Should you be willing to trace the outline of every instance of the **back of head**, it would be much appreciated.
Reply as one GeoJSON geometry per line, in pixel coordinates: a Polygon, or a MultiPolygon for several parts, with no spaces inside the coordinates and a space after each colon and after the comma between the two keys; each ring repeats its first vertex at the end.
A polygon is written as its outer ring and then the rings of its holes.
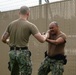
{"type": "Polygon", "coordinates": [[[30,8],[26,6],[22,6],[20,9],[20,14],[24,15],[27,14],[30,10],[30,8]]]}

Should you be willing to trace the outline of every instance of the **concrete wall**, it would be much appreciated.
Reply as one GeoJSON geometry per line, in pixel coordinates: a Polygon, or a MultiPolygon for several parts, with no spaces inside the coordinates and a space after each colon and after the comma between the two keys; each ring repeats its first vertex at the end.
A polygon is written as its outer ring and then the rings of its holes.
{"type": "MultiPolygon", "coordinates": [[[[67,34],[67,42],[65,50],[65,54],[67,55],[68,62],[66,66],[64,66],[65,68],[64,75],[76,75],[76,48],[75,44],[76,40],[76,24],[75,26],[76,22],[76,0],[69,0],[65,1],[59,2],[48,4],[32,7],[31,8],[31,13],[29,19],[32,22],[39,28],[40,32],[45,32],[48,28],[49,23],[53,21],[57,21],[59,24],[61,30],[67,34]]],[[[32,54],[33,70],[33,71],[32,75],[37,75],[38,69],[40,64],[44,57],[44,52],[46,51],[47,47],[47,43],[42,44],[37,41],[32,35],[30,38],[29,49],[31,50],[32,54]]],[[[0,65],[0,74],[3,75],[10,75],[10,73],[7,68],[8,64],[7,63],[9,58],[8,55],[9,48],[8,46],[4,44],[0,41],[0,62],[1,60],[0,65]]],[[[18,11],[19,10],[15,10],[15,11],[4,12],[0,13],[0,36],[2,35],[5,29],[10,22],[18,18],[19,18],[18,11]]]]}

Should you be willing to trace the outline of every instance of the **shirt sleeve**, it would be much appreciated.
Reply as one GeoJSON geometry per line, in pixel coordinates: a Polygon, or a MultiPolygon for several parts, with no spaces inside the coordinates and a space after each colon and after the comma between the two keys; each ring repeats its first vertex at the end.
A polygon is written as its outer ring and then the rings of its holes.
{"type": "Polygon", "coordinates": [[[37,27],[35,27],[37,26],[33,24],[31,27],[31,33],[34,35],[38,33],[39,31],[37,27]]]}
{"type": "Polygon", "coordinates": [[[10,23],[6,28],[5,32],[11,33],[10,32],[10,23]]]}

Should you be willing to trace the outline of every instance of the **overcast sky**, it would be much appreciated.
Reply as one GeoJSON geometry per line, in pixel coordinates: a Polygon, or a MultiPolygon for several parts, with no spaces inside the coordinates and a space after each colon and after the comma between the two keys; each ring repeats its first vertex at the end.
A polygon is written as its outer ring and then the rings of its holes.
{"type": "MultiPolygon", "coordinates": [[[[6,11],[8,11],[18,9],[22,6],[25,5],[31,7],[31,6],[35,6],[39,4],[39,0],[0,0],[0,10],[1,12],[6,11]]],[[[51,2],[62,1],[60,0],[48,0],[51,2]]],[[[45,0],[42,0],[42,3],[45,3],[45,0]]]]}

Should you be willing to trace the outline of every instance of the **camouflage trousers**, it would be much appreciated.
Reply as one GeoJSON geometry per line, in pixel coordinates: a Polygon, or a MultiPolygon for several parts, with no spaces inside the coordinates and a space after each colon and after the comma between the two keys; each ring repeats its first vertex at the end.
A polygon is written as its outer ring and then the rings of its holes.
{"type": "Polygon", "coordinates": [[[38,71],[38,75],[47,75],[50,71],[51,73],[51,75],[63,75],[64,68],[63,67],[63,60],[58,60],[52,59],[48,57],[46,57],[43,62],[42,62],[40,67],[38,71]]]}
{"type": "Polygon", "coordinates": [[[31,55],[30,56],[31,52],[28,50],[11,50],[10,52],[9,50],[10,63],[10,67],[11,75],[31,75],[32,71],[32,65],[30,57],[31,55]]]}

